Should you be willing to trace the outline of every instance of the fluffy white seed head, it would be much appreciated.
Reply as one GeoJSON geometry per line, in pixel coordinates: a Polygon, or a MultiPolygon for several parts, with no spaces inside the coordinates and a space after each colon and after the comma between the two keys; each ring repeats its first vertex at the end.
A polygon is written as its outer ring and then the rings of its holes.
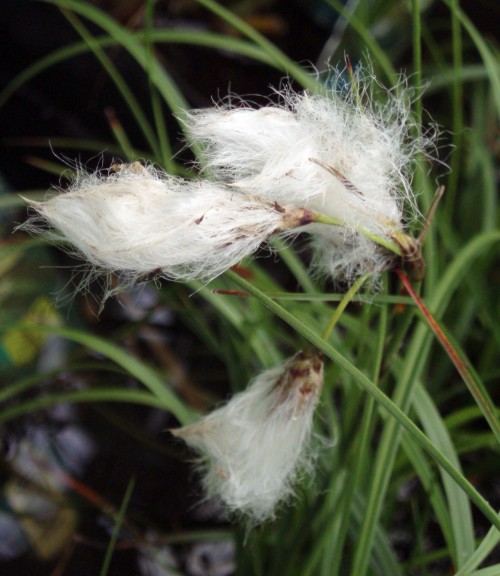
{"type": "Polygon", "coordinates": [[[205,180],[190,181],[170,176],[150,166],[144,167],[135,162],[107,175],[80,173],[69,191],[58,194],[45,202],[30,202],[37,214],[22,227],[35,234],[49,229],[52,239],[68,241],[70,250],[99,270],[124,274],[133,283],[148,274],[176,280],[202,279],[210,280],[252,253],[272,234],[298,226],[304,221],[305,211],[272,203],[205,180]]]}
{"type": "MultiPolygon", "coordinates": [[[[294,114],[286,108],[271,106],[254,109],[243,101],[239,101],[238,107],[224,106],[192,110],[186,113],[184,120],[187,127],[190,140],[203,145],[202,156],[202,168],[222,180],[235,183],[257,184],[254,179],[262,173],[270,179],[280,177],[284,165],[288,167],[293,163],[293,152],[304,136],[303,130],[294,114]]],[[[262,184],[268,185],[269,181],[262,184]]]]}
{"type": "Polygon", "coordinates": [[[201,466],[204,486],[208,496],[220,499],[227,507],[229,511],[246,515],[250,523],[258,523],[273,517],[277,505],[293,496],[293,487],[299,473],[310,469],[314,454],[311,444],[312,418],[323,383],[323,364],[317,355],[299,353],[283,365],[265,372],[254,379],[246,390],[234,396],[227,404],[211,413],[198,423],[171,431],[202,454],[201,466]]]}
{"type": "Polygon", "coordinates": [[[341,73],[334,80],[334,88],[327,94],[294,93],[290,90],[280,93],[282,105],[253,109],[244,103],[192,111],[187,115],[186,124],[190,137],[203,145],[202,166],[217,178],[229,182],[240,191],[257,193],[268,200],[305,207],[344,222],[343,231],[324,225],[312,225],[307,229],[313,236],[317,265],[336,278],[350,277],[354,274],[380,270],[392,256],[356,232],[361,228],[382,238],[390,238],[393,232],[403,230],[405,218],[416,216],[411,179],[417,152],[425,152],[433,143],[434,136],[421,136],[410,114],[410,98],[404,82],[395,91],[385,93],[385,102],[381,103],[373,96],[379,87],[374,76],[358,74],[355,83],[343,84],[341,73]]]}

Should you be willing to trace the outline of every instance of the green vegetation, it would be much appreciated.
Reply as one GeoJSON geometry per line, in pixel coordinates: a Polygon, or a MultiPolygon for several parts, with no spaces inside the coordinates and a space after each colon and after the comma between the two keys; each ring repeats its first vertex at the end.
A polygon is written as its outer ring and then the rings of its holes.
{"type": "MultiPolygon", "coordinates": [[[[252,375],[311,345],[325,355],[325,386],[316,416],[317,433],[324,438],[314,479],[299,486],[297,501],[281,509],[276,520],[247,534],[237,522],[223,529],[237,544],[237,573],[243,575],[318,576],[416,575],[447,574],[478,576],[500,574],[500,557],[494,555],[500,539],[498,485],[500,465],[499,358],[500,339],[498,281],[500,231],[497,189],[498,123],[500,116],[500,49],[483,36],[456,0],[429,2],[360,1],[352,11],[336,0],[326,2],[346,23],[330,58],[330,64],[343,66],[344,54],[370,58],[376,75],[384,85],[394,85],[405,57],[413,61],[413,68],[405,70],[417,92],[413,112],[426,123],[429,114],[443,129],[440,153],[451,169],[421,161],[413,182],[420,210],[426,214],[439,183],[445,185],[445,194],[435,213],[423,248],[427,275],[417,291],[443,332],[446,350],[393,272],[383,273],[379,292],[358,294],[345,308],[326,341],[322,336],[343,296],[309,275],[307,259],[292,246],[276,243],[278,257],[244,262],[245,276],[231,271],[207,285],[163,283],[157,295],[162,305],[174,311],[199,348],[222,364],[233,392],[244,387],[252,375]]],[[[47,284],[47,303],[56,285],[49,254],[40,243],[23,237],[21,243],[5,242],[0,246],[0,300],[7,311],[0,321],[4,353],[16,338],[37,343],[54,334],[73,344],[67,367],[46,373],[35,372],[34,357],[5,370],[7,378],[0,389],[0,426],[63,402],[104,403],[107,409],[115,402],[146,405],[171,413],[182,425],[194,421],[199,408],[219,401],[206,389],[194,402],[171,386],[175,379],[152,361],[132,356],[124,344],[140,327],[133,322],[101,338],[98,327],[53,308],[51,303],[26,316],[14,318],[8,310],[12,291],[28,294],[47,284]],[[70,372],[111,377],[89,378],[86,388],[61,390],[55,383],[57,374],[70,372]],[[18,270],[28,262],[36,277],[19,284],[18,270]]],[[[282,71],[299,86],[318,91],[328,71],[314,77],[233,12],[212,0],[197,2],[235,34],[152,28],[154,2],[147,1],[143,29],[131,31],[92,4],[79,0],[43,0],[59,7],[82,39],[34,63],[0,93],[0,106],[4,106],[20,87],[53,66],[86,51],[93,53],[123,96],[149,149],[140,151],[128,135],[128,127],[113,123],[114,142],[105,146],[127,161],[139,158],[154,161],[171,173],[188,175],[191,169],[172,156],[179,146],[176,134],[169,134],[165,110],[175,118],[191,104],[157,57],[156,47],[164,43],[193,44],[237,54],[282,71]],[[110,51],[118,46],[130,54],[148,75],[153,115],[149,115],[113,62],[110,51]]],[[[170,543],[222,537],[219,528],[175,534],[167,523],[154,528],[170,543]]],[[[132,481],[125,510],[107,511],[120,527],[133,510],[132,481]]],[[[103,142],[72,142],[83,150],[102,151],[103,142]]],[[[1,197],[0,208],[5,213],[23,201],[1,197]]],[[[116,548],[117,529],[107,552],[105,573],[116,548]]],[[[113,501],[118,510],[124,490],[113,501]]],[[[40,192],[26,192],[26,197],[40,197],[40,192]]]]}

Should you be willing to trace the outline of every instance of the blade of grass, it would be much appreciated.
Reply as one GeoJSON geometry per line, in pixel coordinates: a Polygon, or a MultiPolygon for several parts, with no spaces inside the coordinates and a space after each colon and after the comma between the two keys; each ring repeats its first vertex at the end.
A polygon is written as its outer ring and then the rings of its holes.
{"type": "MultiPolygon", "coordinates": [[[[310,302],[317,303],[340,302],[344,298],[345,294],[341,293],[311,293],[281,292],[275,292],[264,290],[267,296],[277,301],[310,302]]],[[[407,296],[372,294],[362,294],[352,296],[352,302],[377,305],[396,305],[400,304],[412,307],[416,305],[411,298],[407,296]]],[[[224,295],[237,295],[241,297],[251,297],[251,295],[241,291],[236,294],[226,290],[217,288],[211,288],[211,293],[216,295],[220,294],[224,295]]]]}
{"type": "MultiPolygon", "coordinates": [[[[243,56],[273,66],[275,62],[262,48],[247,41],[220,34],[199,30],[179,29],[173,30],[163,29],[149,31],[150,42],[159,43],[167,43],[197,45],[208,48],[222,50],[243,56]]],[[[62,62],[88,52],[90,48],[86,42],[79,42],[61,48],[41,58],[25,68],[14,78],[8,84],[0,93],[0,109],[4,106],[15,93],[25,84],[38,75],[62,62]]],[[[95,42],[101,49],[118,46],[120,41],[110,36],[93,37],[95,42]]],[[[129,32],[136,42],[140,40],[145,33],[140,32],[129,32]]]]}
{"type": "Polygon", "coordinates": [[[498,576],[500,573],[500,564],[496,564],[473,572],[468,576],[498,576]]]}
{"type": "Polygon", "coordinates": [[[251,40],[272,58],[276,66],[281,69],[289,76],[293,78],[305,88],[316,91],[322,87],[311,74],[307,73],[305,69],[294,62],[285,54],[255,29],[232,12],[213,0],[196,0],[198,3],[218,16],[245,36],[251,40]]]}
{"type": "Polygon", "coordinates": [[[462,71],[463,64],[462,51],[462,43],[460,21],[458,17],[459,0],[453,0],[450,8],[451,18],[453,69],[452,99],[453,113],[453,123],[452,138],[453,154],[451,158],[450,173],[447,185],[446,201],[448,209],[448,217],[451,223],[453,214],[452,209],[455,205],[458,191],[458,180],[460,173],[460,169],[462,158],[462,145],[464,121],[462,71]]]}
{"type": "MultiPolygon", "coordinates": [[[[62,12],[70,23],[84,40],[92,51],[103,67],[111,80],[113,81],[126,103],[128,108],[135,118],[138,125],[142,131],[152,150],[158,155],[159,147],[157,137],[152,128],[138,101],[125,80],[119,72],[112,61],[96,42],[95,38],[75,15],[72,11],[62,7],[62,12]]],[[[72,3],[62,0],[58,5],[65,6],[72,3]]],[[[97,25],[101,20],[97,18],[97,25]]]]}
{"type": "MultiPolygon", "coordinates": [[[[388,576],[386,575],[396,576],[401,573],[401,567],[396,558],[396,554],[391,545],[389,536],[382,527],[377,526],[374,537],[374,543],[375,551],[373,556],[370,560],[370,566],[373,573],[379,576],[388,576]],[[394,569],[394,564],[397,567],[394,569]]],[[[350,527],[350,537],[355,546],[356,544],[360,526],[364,516],[365,502],[360,499],[358,494],[353,511],[353,515],[355,519],[355,524],[350,527]]]]}
{"type": "MultiPolygon", "coordinates": [[[[42,385],[44,381],[52,379],[62,373],[69,371],[77,372],[87,370],[100,370],[123,373],[119,368],[111,364],[107,365],[103,363],[88,362],[86,363],[77,363],[64,366],[65,367],[43,372],[38,372],[25,378],[22,378],[8,385],[4,384],[0,392],[0,403],[4,402],[9,399],[38,385],[42,385]]],[[[0,330],[0,334],[5,331],[0,330]]]]}
{"type": "Polygon", "coordinates": [[[279,238],[272,238],[272,246],[278,253],[281,259],[292,273],[301,287],[306,293],[316,295],[318,290],[313,281],[309,272],[304,264],[295,251],[289,248],[285,241],[279,238]]]}
{"type": "Polygon", "coordinates": [[[415,112],[417,125],[421,125],[423,105],[422,100],[422,48],[421,44],[422,40],[421,25],[421,9],[420,0],[412,0],[412,35],[413,57],[413,67],[415,78],[414,84],[415,90],[414,108],[415,112]]]}
{"type": "Polygon", "coordinates": [[[458,74],[462,85],[470,83],[475,83],[479,81],[483,81],[488,79],[488,73],[483,64],[462,64],[460,70],[455,70],[447,68],[426,68],[426,77],[432,79],[430,83],[425,90],[426,97],[441,91],[445,88],[451,87],[452,90],[457,73],[458,74]]]}
{"type": "MultiPolygon", "coordinates": [[[[451,521],[450,525],[453,538],[450,548],[455,566],[460,568],[475,550],[473,520],[469,501],[466,496],[447,475],[441,471],[443,484],[445,488],[448,504],[448,508],[451,521]]],[[[462,469],[451,439],[439,413],[429,394],[422,385],[418,385],[415,391],[413,406],[420,421],[428,436],[458,470],[462,469]]]]}
{"type": "Polygon", "coordinates": [[[432,507],[432,512],[435,516],[443,535],[444,539],[447,544],[447,555],[450,559],[455,557],[455,551],[450,514],[447,501],[442,491],[436,474],[435,467],[429,462],[420,446],[415,441],[410,435],[403,435],[401,442],[402,447],[422,485],[432,507]]]}
{"type": "Polygon", "coordinates": [[[53,335],[76,342],[93,350],[111,359],[142,383],[163,403],[163,407],[171,412],[179,421],[183,425],[194,421],[195,415],[169,388],[163,379],[154,370],[114,344],[94,335],[81,331],[67,328],[35,324],[23,324],[18,327],[29,331],[37,331],[53,335]]]}
{"type": "MultiPolygon", "coordinates": [[[[375,401],[373,397],[368,397],[366,401],[362,417],[353,467],[352,476],[347,484],[345,494],[341,501],[341,505],[343,509],[340,527],[340,533],[336,535],[332,549],[331,561],[332,567],[332,575],[340,574],[343,557],[342,552],[349,525],[349,518],[356,491],[359,487],[362,473],[367,461],[375,407],[375,401]]],[[[376,350],[374,355],[373,380],[374,384],[378,386],[388,324],[387,319],[387,307],[383,307],[380,312],[378,325],[376,350]]]]}
{"type": "Polygon", "coordinates": [[[356,280],[346,293],[336,308],[331,316],[326,328],[325,329],[322,336],[324,340],[328,340],[334,328],[337,323],[355,294],[360,291],[363,284],[367,281],[368,277],[369,276],[365,275],[356,280]]]}
{"type": "Polygon", "coordinates": [[[474,552],[458,571],[454,576],[471,576],[472,571],[487,558],[490,553],[493,552],[500,542],[500,531],[493,527],[492,527],[474,552]]]}
{"type": "Polygon", "coordinates": [[[151,79],[153,75],[154,63],[154,53],[153,51],[154,43],[152,35],[155,0],[147,0],[145,14],[145,31],[146,69],[148,80],[151,103],[156,132],[159,141],[162,166],[168,166],[173,155],[171,146],[167,136],[168,133],[162,108],[162,104],[157,90],[151,79]]]}
{"type": "MultiPolygon", "coordinates": [[[[144,33],[134,35],[106,14],[92,5],[74,0],[38,0],[62,6],[88,19],[115,39],[119,46],[127,50],[145,72],[150,72],[150,80],[160,92],[174,114],[178,114],[179,110],[189,108],[188,103],[164,68],[157,59],[150,60],[144,45],[140,40],[144,38],[144,33]]],[[[92,37],[95,46],[98,45],[92,37]]]]}
{"type": "Polygon", "coordinates": [[[123,125],[115,114],[114,109],[107,108],[105,112],[109,125],[121,152],[129,162],[133,162],[137,158],[136,153],[130,141],[126,132],[123,127],[123,125]]]}
{"type": "Polygon", "coordinates": [[[454,13],[476,46],[482,58],[488,74],[491,85],[493,89],[493,95],[498,116],[500,117],[500,64],[498,58],[493,54],[492,50],[469,18],[462,9],[457,6],[455,0],[445,0],[446,3],[454,13]]]}
{"type": "Polygon", "coordinates": [[[135,478],[131,478],[128,483],[121,505],[115,520],[115,524],[113,530],[106,552],[102,567],[100,572],[100,576],[107,576],[111,563],[113,553],[122,525],[125,517],[125,513],[128,507],[136,482],[135,478]]]}
{"type": "Polygon", "coordinates": [[[22,415],[46,409],[62,404],[111,402],[139,404],[163,410],[169,410],[169,407],[162,401],[150,392],[117,388],[95,388],[91,389],[55,394],[48,394],[34,399],[24,400],[20,403],[14,406],[8,407],[0,411],[0,422],[6,422],[14,419],[22,415]]]}
{"type": "MultiPolygon", "coordinates": [[[[174,116],[178,116],[183,109],[189,108],[188,103],[162,65],[155,59],[151,61],[143,44],[134,35],[103,12],[92,5],[72,0],[37,0],[56,4],[61,7],[70,18],[82,28],[85,29],[73,12],[83,16],[108,33],[115,39],[121,47],[127,50],[148,75],[149,80],[158,90],[171,110],[174,116]]],[[[114,65],[99,47],[93,36],[87,33],[92,48],[107,70],[114,71],[114,65]]],[[[142,122],[141,128],[148,131],[150,145],[155,152],[156,157],[160,158],[160,153],[158,141],[149,124],[142,122]]],[[[132,112],[144,119],[145,115],[137,104],[135,107],[131,107],[132,112]]],[[[175,168],[174,162],[170,157],[165,167],[171,173],[175,168]]],[[[112,78],[119,81],[119,88],[129,94],[128,86],[118,78],[112,78]]]]}
{"type": "Polygon", "coordinates": [[[6,278],[14,265],[16,265],[25,252],[31,249],[44,246],[44,243],[39,239],[30,239],[28,240],[24,240],[20,242],[8,242],[3,245],[0,243],[0,278],[6,278]]]}

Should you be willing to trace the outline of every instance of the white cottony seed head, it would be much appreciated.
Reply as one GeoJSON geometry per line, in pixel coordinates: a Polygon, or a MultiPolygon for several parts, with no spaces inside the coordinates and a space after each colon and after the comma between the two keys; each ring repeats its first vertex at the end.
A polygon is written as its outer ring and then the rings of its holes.
{"type": "Polygon", "coordinates": [[[293,486],[300,472],[308,471],[314,458],[314,451],[311,446],[312,418],[323,383],[323,363],[317,355],[299,353],[283,365],[265,372],[254,379],[246,390],[234,396],[227,404],[211,413],[198,423],[171,431],[202,455],[201,466],[204,486],[208,496],[218,498],[225,504],[229,511],[247,516],[250,523],[258,523],[273,517],[277,505],[291,497],[294,492],[293,486]]]}
{"type": "Polygon", "coordinates": [[[98,271],[119,272],[133,283],[145,275],[159,276],[175,280],[212,279],[252,253],[272,234],[299,226],[304,220],[305,211],[268,202],[251,195],[239,193],[230,188],[203,180],[186,180],[170,176],[152,167],[136,164],[126,165],[107,175],[80,173],[69,191],[58,194],[45,202],[30,202],[37,214],[21,227],[34,234],[49,229],[52,239],[68,241],[70,251],[83,258],[98,271]]]}
{"type": "Polygon", "coordinates": [[[409,93],[403,82],[396,91],[386,92],[384,104],[375,99],[374,92],[380,88],[372,75],[358,76],[355,81],[342,85],[342,74],[338,73],[334,80],[334,88],[327,94],[293,93],[290,89],[280,94],[283,104],[254,109],[243,102],[189,112],[185,121],[190,139],[203,145],[201,166],[208,172],[245,193],[253,192],[273,202],[294,204],[339,220],[344,224],[343,228],[314,224],[306,229],[312,234],[317,266],[335,278],[349,278],[360,273],[376,272],[384,267],[392,256],[358,232],[360,228],[384,239],[391,238],[392,232],[403,230],[405,218],[416,216],[411,179],[417,152],[424,152],[433,145],[435,134],[428,137],[418,136],[419,128],[411,118],[409,93]]]}

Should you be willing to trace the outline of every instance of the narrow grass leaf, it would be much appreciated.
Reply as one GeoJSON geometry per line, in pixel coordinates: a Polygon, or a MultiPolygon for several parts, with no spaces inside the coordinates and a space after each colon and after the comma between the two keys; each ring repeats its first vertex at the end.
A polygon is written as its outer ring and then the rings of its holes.
{"type": "Polygon", "coordinates": [[[0,422],[6,422],[15,419],[22,415],[47,409],[62,404],[89,403],[99,403],[104,402],[127,403],[149,406],[153,408],[163,410],[168,409],[163,402],[150,392],[117,388],[94,388],[86,390],[81,390],[56,394],[48,394],[29,400],[24,400],[19,404],[5,408],[0,411],[0,422]]]}
{"type": "MultiPolygon", "coordinates": [[[[469,500],[463,491],[452,481],[448,475],[441,472],[443,484],[446,492],[451,523],[451,528],[454,540],[452,549],[455,553],[455,566],[461,567],[467,559],[471,556],[475,549],[473,519],[469,500]]],[[[416,387],[413,406],[428,436],[458,470],[461,470],[459,459],[449,434],[438,411],[426,389],[422,386],[416,387]]]]}
{"type": "Polygon", "coordinates": [[[148,388],[163,404],[164,409],[170,411],[183,426],[195,420],[195,415],[170,389],[163,379],[151,368],[132,356],[127,352],[116,345],[99,337],[82,331],[67,328],[30,324],[19,325],[19,329],[24,328],[28,331],[38,331],[57,336],[82,344],[114,361],[148,388]]]}
{"type": "Polygon", "coordinates": [[[500,64],[499,60],[476,27],[463,10],[456,6],[455,0],[445,0],[445,2],[455,13],[463,26],[476,46],[482,58],[488,74],[490,82],[493,88],[493,93],[497,114],[500,118],[500,64]]]}
{"type": "MultiPolygon", "coordinates": [[[[494,527],[491,527],[487,534],[483,539],[481,543],[474,552],[455,575],[456,576],[470,576],[479,564],[483,563],[490,553],[492,553],[498,546],[500,542],[500,531],[494,527]]],[[[500,575],[500,569],[498,573],[500,575]]]]}
{"type": "Polygon", "coordinates": [[[111,563],[113,553],[125,516],[126,511],[135,486],[136,478],[131,478],[129,482],[116,518],[113,530],[106,552],[103,564],[100,572],[100,576],[107,576],[111,563]]]}

